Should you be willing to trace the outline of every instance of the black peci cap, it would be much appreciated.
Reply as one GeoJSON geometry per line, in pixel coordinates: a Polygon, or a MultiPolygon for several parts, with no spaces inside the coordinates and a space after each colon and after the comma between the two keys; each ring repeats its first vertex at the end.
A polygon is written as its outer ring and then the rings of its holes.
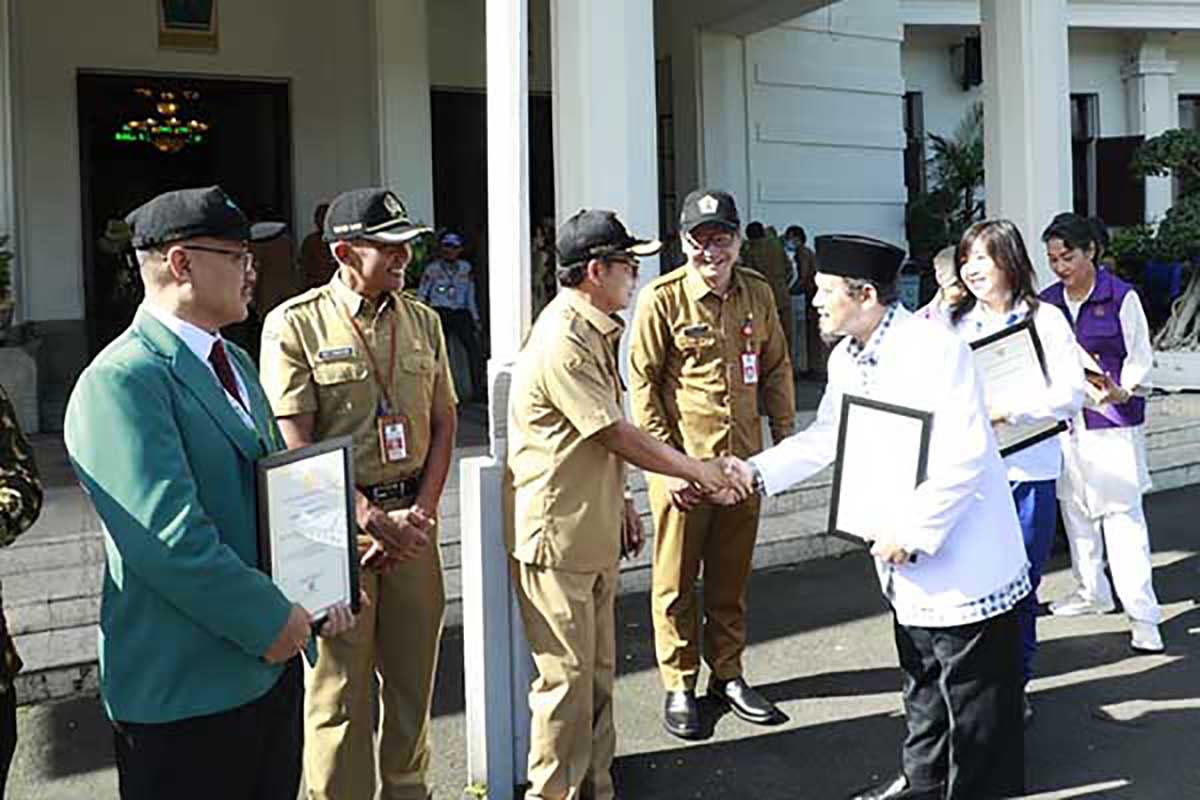
{"type": "Polygon", "coordinates": [[[685,234],[704,224],[716,224],[735,231],[741,226],[735,200],[729,193],[720,190],[698,189],[686,195],[680,217],[680,227],[685,234]]]}
{"type": "Polygon", "coordinates": [[[819,272],[831,275],[866,280],[885,285],[895,281],[905,257],[905,252],[892,244],[868,237],[855,235],[823,235],[815,238],[815,249],[819,272]]]}
{"type": "Polygon", "coordinates": [[[144,250],[195,237],[205,236],[241,242],[248,241],[262,241],[279,235],[286,226],[281,222],[264,222],[251,225],[246,216],[231,198],[218,185],[212,187],[171,191],[157,196],[128,214],[125,220],[132,230],[131,243],[135,249],[144,250]]]}
{"type": "Polygon", "coordinates": [[[601,210],[581,210],[560,226],[557,241],[557,249],[561,266],[567,266],[588,261],[592,258],[623,254],[636,257],[656,255],[662,247],[658,240],[635,239],[613,212],[601,210]]]}
{"type": "Polygon", "coordinates": [[[430,228],[419,225],[411,220],[403,203],[392,191],[382,188],[366,188],[341,193],[331,202],[324,221],[323,238],[326,242],[360,239],[387,244],[397,244],[406,242],[422,234],[433,232],[430,228]]]}

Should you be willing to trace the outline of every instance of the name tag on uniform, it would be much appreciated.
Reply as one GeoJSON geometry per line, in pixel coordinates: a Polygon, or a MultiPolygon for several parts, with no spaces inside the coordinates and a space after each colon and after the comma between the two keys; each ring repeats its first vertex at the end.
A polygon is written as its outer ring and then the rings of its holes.
{"type": "Polygon", "coordinates": [[[393,463],[402,461],[408,457],[406,427],[407,421],[404,417],[392,415],[384,415],[377,418],[380,447],[383,463],[393,463]]]}
{"type": "Polygon", "coordinates": [[[324,361],[344,359],[353,357],[355,353],[354,346],[343,346],[345,347],[332,348],[319,351],[317,357],[319,361],[324,361]]]}
{"type": "Polygon", "coordinates": [[[683,332],[686,337],[697,339],[705,337],[709,332],[709,326],[706,324],[697,324],[685,328],[683,332]]]}
{"type": "Polygon", "coordinates": [[[742,352],[741,357],[742,375],[743,383],[747,385],[754,385],[758,383],[759,370],[758,365],[758,354],[753,352],[742,352]]]}

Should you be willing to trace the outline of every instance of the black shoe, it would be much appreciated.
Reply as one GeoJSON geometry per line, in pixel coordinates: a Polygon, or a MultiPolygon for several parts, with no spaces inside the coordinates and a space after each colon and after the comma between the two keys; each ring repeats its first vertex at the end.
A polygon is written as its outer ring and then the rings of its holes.
{"type": "Polygon", "coordinates": [[[905,774],[901,774],[862,791],[852,796],[851,800],[940,800],[944,794],[944,785],[940,784],[919,789],[911,787],[905,774]]]}
{"type": "Polygon", "coordinates": [[[779,724],[787,720],[787,716],[757,691],[748,685],[741,676],[723,681],[715,679],[709,682],[708,694],[713,697],[727,704],[738,717],[750,723],[768,725],[779,724]]]}
{"type": "Polygon", "coordinates": [[[702,737],[702,732],[699,704],[693,690],[685,690],[683,691],[667,691],[665,700],[663,716],[664,726],[668,733],[683,739],[694,740],[702,737]]]}

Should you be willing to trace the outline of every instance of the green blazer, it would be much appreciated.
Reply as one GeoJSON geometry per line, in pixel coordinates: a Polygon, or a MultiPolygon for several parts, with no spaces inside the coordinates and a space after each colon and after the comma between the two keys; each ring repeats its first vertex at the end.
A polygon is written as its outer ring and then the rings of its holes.
{"type": "Polygon", "coordinates": [[[171,331],[140,309],[131,326],[98,355],[78,379],[66,409],[65,442],[74,467],[105,528],[106,568],[103,582],[99,650],[102,697],[109,717],[122,722],[161,723],[228,710],[263,696],[283,671],[260,658],[289,618],[290,602],[258,568],[255,461],[283,444],[251,359],[240,348],[228,344],[228,352],[247,389],[257,431],[251,430],[236,414],[211,370],[171,331]]]}

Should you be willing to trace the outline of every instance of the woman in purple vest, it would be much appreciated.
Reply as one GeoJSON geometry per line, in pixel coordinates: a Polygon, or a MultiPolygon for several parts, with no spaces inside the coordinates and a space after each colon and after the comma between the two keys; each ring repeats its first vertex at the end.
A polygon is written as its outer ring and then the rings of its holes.
{"type": "MultiPolygon", "coordinates": [[[[961,338],[972,343],[1031,317],[1043,350],[1049,380],[1043,390],[1024,394],[1019,402],[989,399],[989,411],[994,423],[1022,424],[1070,419],[1080,410],[1083,400],[1084,377],[1069,324],[1058,309],[1039,302],[1034,287],[1034,270],[1019,230],[1008,219],[979,222],[966,231],[956,251],[959,279],[967,290],[950,310],[949,321],[961,338]]],[[[1060,475],[1062,460],[1058,437],[1053,436],[1006,456],[1004,460],[1029,563],[1032,592],[1017,606],[1023,641],[1023,670],[1026,684],[1032,675],[1032,660],[1037,648],[1036,624],[1037,589],[1055,534],[1055,482],[1060,475]]],[[[1032,709],[1026,697],[1025,720],[1031,719],[1032,709]]]]}
{"type": "Polygon", "coordinates": [[[1158,625],[1162,616],[1153,587],[1148,533],[1141,497],[1150,484],[1143,433],[1146,400],[1133,393],[1145,380],[1153,361],[1146,316],[1134,290],[1106,269],[1096,269],[1097,235],[1095,226],[1079,214],[1058,214],[1043,234],[1050,266],[1061,281],[1045,290],[1041,299],[1062,309],[1073,326],[1080,347],[1101,370],[1087,374],[1096,400],[1075,417],[1071,432],[1063,437],[1064,471],[1057,486],[1078,586],[1072,594],[1050,605],[1053,614],[1065,616],[1108,612],[1114,608],[1112,590],[1104,573],[1106,547],[1114,585],[1132,626],[1131,646],[1138,651],[1158,652],[1164,648],[1158,625]]]}

